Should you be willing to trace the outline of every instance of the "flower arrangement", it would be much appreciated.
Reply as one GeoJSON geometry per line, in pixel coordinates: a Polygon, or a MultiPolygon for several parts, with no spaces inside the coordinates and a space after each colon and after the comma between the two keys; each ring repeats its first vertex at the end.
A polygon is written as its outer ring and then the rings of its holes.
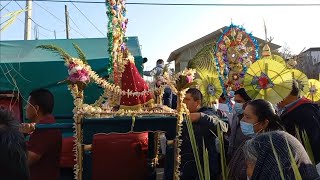
{"type": "Polygon", "coordinates": [[[86,85],[90,83],[89,71],[86,68],[81,60],[73,58],[71,58],[65,62],[65,65],[68,69],[68,73],[69,77],[64,81],[68,83],[69,84],[77,84],[77,85],[80,89],[84,89],[86,86],[86,85]]]}
{"type": "Polygon", "coordinates": [[[177,94],[180,92],[185,91],[192,86],[196,86],[198,83],[198,81],[195,81],[194,78],[196,71],[195,69],[185,69],[185,70],[178,73],[172,77],[166,72],[164,72],[163,77],[163,81],[172,89],[175,94],[177,94]]]}
{"type": "Polygon", "coordinates": [[[121,64],[123,57],[122,53],[126,51],[127,47],[125,43],[126,40],[125,35],[124,37],[127,27],[128,19],[125,17],[126,15],[125,0],[106,0],[107,12],[108,20],[109,18],[108,25],[108,31],[107,35],[108,39],[108,47],[109,56],[110,60],[107,68],[108,74],[114,74],[113,76],[113,80],[117,86],[119,83],[121,72],[118,71],[118,67],[120,63],[121,64]]]}
{"type": "Polygon", "coordinates": [[[69,67],[68,68],[68,78],[61,82],[65,82],[69,84],[75,84],[77,85],[79,90],[83,90],[90,81],[89,73],[90,67],[85,65],[89,64],[88,63],[85,55],[78,45],[74,44],[73,45],[76,50],[78,54],[78,58],[74,58],[62,49],[56,46],[52,45],[41,45],[36,48],[39,48],[49,50],[59,54],[65,61],[65,66],[69,67]]]}

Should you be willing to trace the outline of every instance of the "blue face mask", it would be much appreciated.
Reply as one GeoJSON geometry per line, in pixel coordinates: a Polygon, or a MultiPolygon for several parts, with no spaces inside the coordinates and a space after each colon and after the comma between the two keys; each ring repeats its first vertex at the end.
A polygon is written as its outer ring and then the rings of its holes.
{"type": "Polygon", "coordinates": [[[255,135],[254,128],[254,124],[245,122],[244,121],[240,121],[240,125],[242,133],[247,136],[251,136],[255,135]]]}
{"type": "Polygon", "coordinates": [[[236,112],[239,114],[243,114],[243,110],[244,112],[243,108],[243,104],[241,103],[235,103],[234,106],[235,113],[236,112]]]}

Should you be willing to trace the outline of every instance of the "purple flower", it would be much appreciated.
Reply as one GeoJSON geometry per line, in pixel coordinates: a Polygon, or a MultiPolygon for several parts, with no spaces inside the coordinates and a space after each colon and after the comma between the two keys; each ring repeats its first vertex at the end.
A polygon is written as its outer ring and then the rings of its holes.
{"type": "Polygon", "coordinates": [[[122,29],[126,29],[126,27],[127,27],[125,22],[122,22],[121,25],[122,29]]]}
{"type": "Polygon", "coordinates": [[[125,51],[127,48],[125,43],[122,43],[120,47],[121,47],[121,51],[125,51]]]}

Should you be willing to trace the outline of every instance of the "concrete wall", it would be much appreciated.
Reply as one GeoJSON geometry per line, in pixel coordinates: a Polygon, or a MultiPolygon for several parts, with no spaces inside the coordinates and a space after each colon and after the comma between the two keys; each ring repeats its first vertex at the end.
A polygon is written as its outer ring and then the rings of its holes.
{"type": "Polygon", "coordinates": [[[297,69],[298,69],[305,73],[309,79],[319,79],[320,67],[320,51],[308,51],[304,53],[303,53],[301,58],[299,60],[297,65],[297,69]]]}

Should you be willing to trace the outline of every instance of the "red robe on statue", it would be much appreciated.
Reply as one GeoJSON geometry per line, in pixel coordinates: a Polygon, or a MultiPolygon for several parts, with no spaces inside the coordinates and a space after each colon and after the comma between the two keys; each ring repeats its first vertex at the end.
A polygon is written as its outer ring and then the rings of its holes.
{"type": "MultiPolygon", "coordinates": [[[[122,74],[121,85],[121,89],[124,91],[128,92],[128,90],[132,92],[139,92],[148,91],[149,89],[148,85],[141,76],[136,67],[134,63],[129,60],[125,66],[124,72],[122,74]]],[[[135,110],[140,109],[142,106],[153,102],[152,96],[153,97],[151,92],[138,96],[130,95],[125,94],[121,96],[120,104],[120,108],[122,109],[135,110]]]]}

